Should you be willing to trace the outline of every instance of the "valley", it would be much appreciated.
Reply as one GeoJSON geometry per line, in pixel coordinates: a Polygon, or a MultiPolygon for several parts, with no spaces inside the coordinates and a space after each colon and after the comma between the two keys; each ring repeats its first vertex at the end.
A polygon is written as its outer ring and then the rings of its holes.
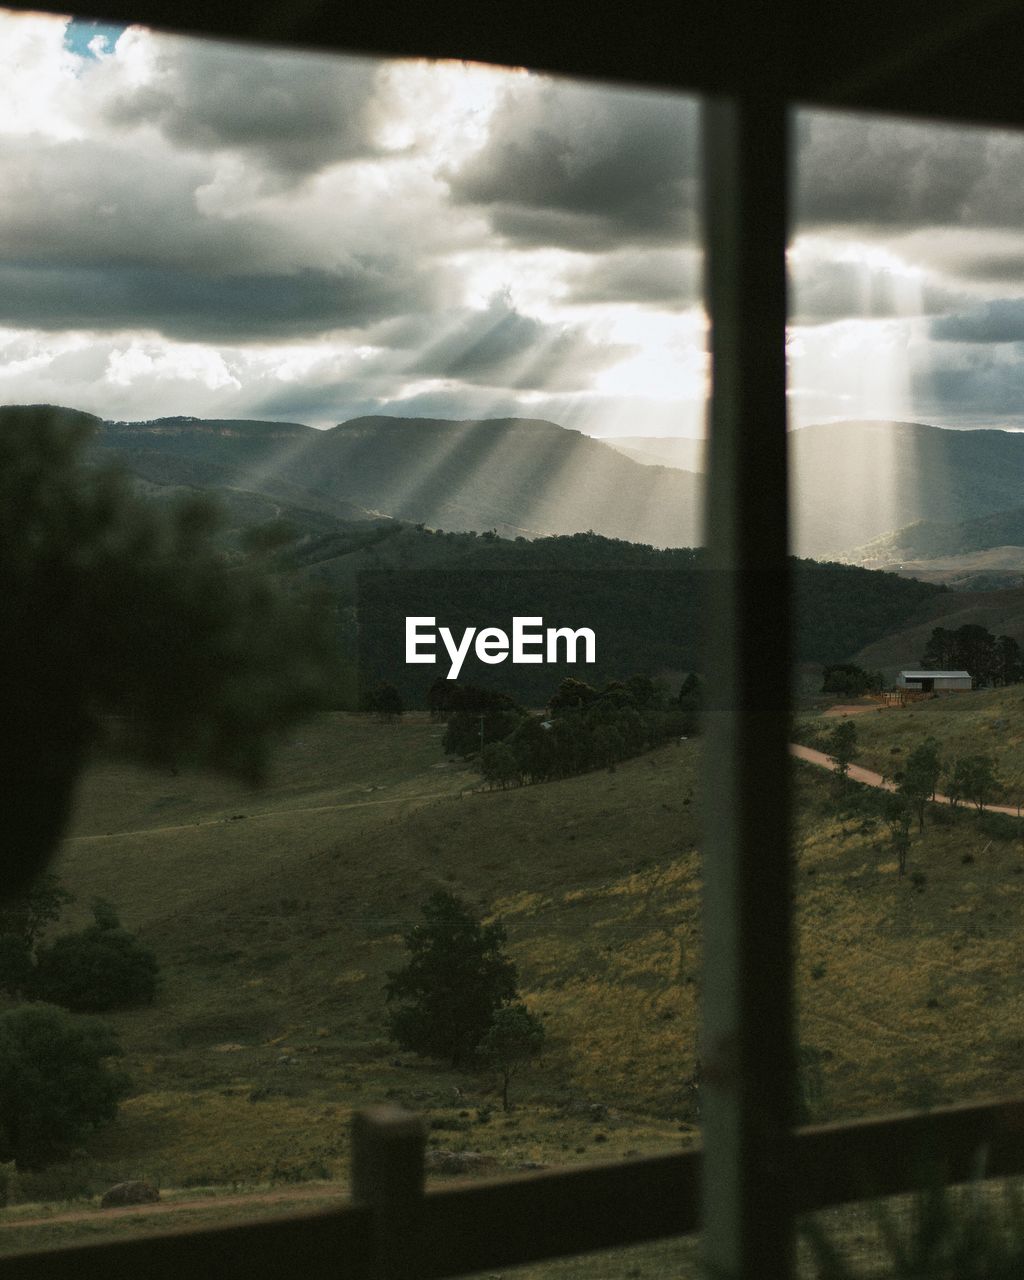
{"type": "MultiPolygon", "coordinates": [[[[63,925],[81,923],[92,895],[108,896],[159,959],[165,982],[153,1007],[103,1015],[121,1035],[132,1090],[113,1126],[96,1134],[76,1160],[21,1178],[21,1204],[1,1215],[0,1249],[108,1230],[150,1229],[151,1216],[17,1227],[40,1198],[88,1208],[88,1196],[125,1177],[149,1177],[172,1199],[208,1198],[203,1215],[252,1213],[257,1202],[234,1203],[231,1194],[297,1185],[341,1189],[347,1177],[349,1115],[357,1107],[390,1097],[427,1114],[432,1149],[479,1152],[490,1172],[664,1150],[696,1139],[700,968],[699,741],[670,745],[598,773],[507,791],[482,791],[475,771],[440,755],[441,726],[416,713],[394,724],[338,713],[321,717],[293,734],[265,791],[252,793],[198,776],[170,776],[97,759],[84,780],[75,823],[56,870],[78,897],[63,925]],[[505,926],[527,1005],[545,1019],[549,1042],[541,1061],[517,1078],[512,1113],[502,1116],[497,1081],[485,1071],[457,1071],[397,1050],[386,1035],[383,985],[422,903],[435,888],[446,888],[505,926]]],[[[800,1029],[807,1115],[823,1119],[1011,1091],[1019,1069],[1021,979],[1014,961],[1024,899],[1020,839],[992,838],[965,812],[954,824],[932,819],[914,837],[910,864],[925,880],[898,879],[884,822],[853,793],[838,803],[826,772],[796,763],[800,818],[794,835],[800,1029]]],[[[863,763],[878,767],[889,744],[907,746],[934,731],[964,744],[991,743],[993,722],[1019,715],[1020,691],[1006,689],[858,718],[863,763]]]]}

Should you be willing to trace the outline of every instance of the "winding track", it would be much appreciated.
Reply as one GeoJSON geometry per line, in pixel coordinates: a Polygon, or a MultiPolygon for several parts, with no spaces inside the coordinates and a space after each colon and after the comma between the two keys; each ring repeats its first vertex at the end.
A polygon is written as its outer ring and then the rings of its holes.
{"type": "MultiPolygon", "coordinates": [[[[883,779],[881,775],[857,765],[850,764],[848,776],[853,780],[876,788],[892,791],[896,789],[894,784],[883,779]]],[[[834,759],[823,752],[791,742],[790,747],[791,754],[797,758],[820,767],[834,769],[834,759]]],[[[983,806],[986,811],[1002,813],[1015,817],[1022,817],[1019,807],[1012,806],[988,804],[983,806]]],[[[934,802],[949,805],[954,803],[950,797],[937,792],[933,797],[934,802]]]]}

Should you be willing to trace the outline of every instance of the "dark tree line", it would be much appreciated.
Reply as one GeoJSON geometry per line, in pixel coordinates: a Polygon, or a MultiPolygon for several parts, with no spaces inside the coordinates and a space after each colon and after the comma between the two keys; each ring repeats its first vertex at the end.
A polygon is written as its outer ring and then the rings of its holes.
{"type": "Polygon", "coordinates": [[[456,685],[443,695],[448,705],[458,707],[449,720],[443,746],[448,753],[479,757],[481,772],[492,785],[506,787],[570,776],[599,768],[606,768],[671,739],[695,735],[699,729],[702,684],[696,675],[688,676],[676,698],[670,698],[648,676],[636,675],[625,681],[611,681],[598,688],[572,677],[564,679],[550,698],[545,714],[531,714],[506,695],[456,685]]]}
{"type": "Polygon", "coordinates": [[[977,624],[966,624],[956,629],[936,627],[932,632],[927,647],[920,660],[923,669],[969,671],[976,687],[1008,685],[1024,680],[1024,662],[1018,642],[1010,636],[995,636],[986,628],[977,624]]]}
{"type": "Polygon", "coordinates": [[[822,692],[852,697],[858,697],[868,693],[878,692],[883,686],[884,680],[881,672],[870,672],[852,663],[839,663],[826,666],[823,675],[822,692]]]}

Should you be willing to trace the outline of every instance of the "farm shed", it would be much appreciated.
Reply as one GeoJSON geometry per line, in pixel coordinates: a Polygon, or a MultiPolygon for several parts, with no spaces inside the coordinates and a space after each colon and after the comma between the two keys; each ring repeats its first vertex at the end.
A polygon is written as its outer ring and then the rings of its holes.
{"type": "Polygon", "coordinates": [[[954,691],[972,690],[972,677],[967,671],[928,671],[906,670],[900,672],[897,681],[897,687],[925,692],[954,691]]]}

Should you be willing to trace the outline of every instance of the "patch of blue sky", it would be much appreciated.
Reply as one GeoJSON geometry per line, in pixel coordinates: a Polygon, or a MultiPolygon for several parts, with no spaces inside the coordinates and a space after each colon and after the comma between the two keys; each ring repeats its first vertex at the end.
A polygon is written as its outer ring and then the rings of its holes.
{"type": "Polygon", "coordinates": [[[109,53],[113,51],[120,36],[125,29],[125,25],[73,19],[68,22],[64,37],[64,46],[73,53],[84,58],[96,58],[99,53],[109,53]]]}

